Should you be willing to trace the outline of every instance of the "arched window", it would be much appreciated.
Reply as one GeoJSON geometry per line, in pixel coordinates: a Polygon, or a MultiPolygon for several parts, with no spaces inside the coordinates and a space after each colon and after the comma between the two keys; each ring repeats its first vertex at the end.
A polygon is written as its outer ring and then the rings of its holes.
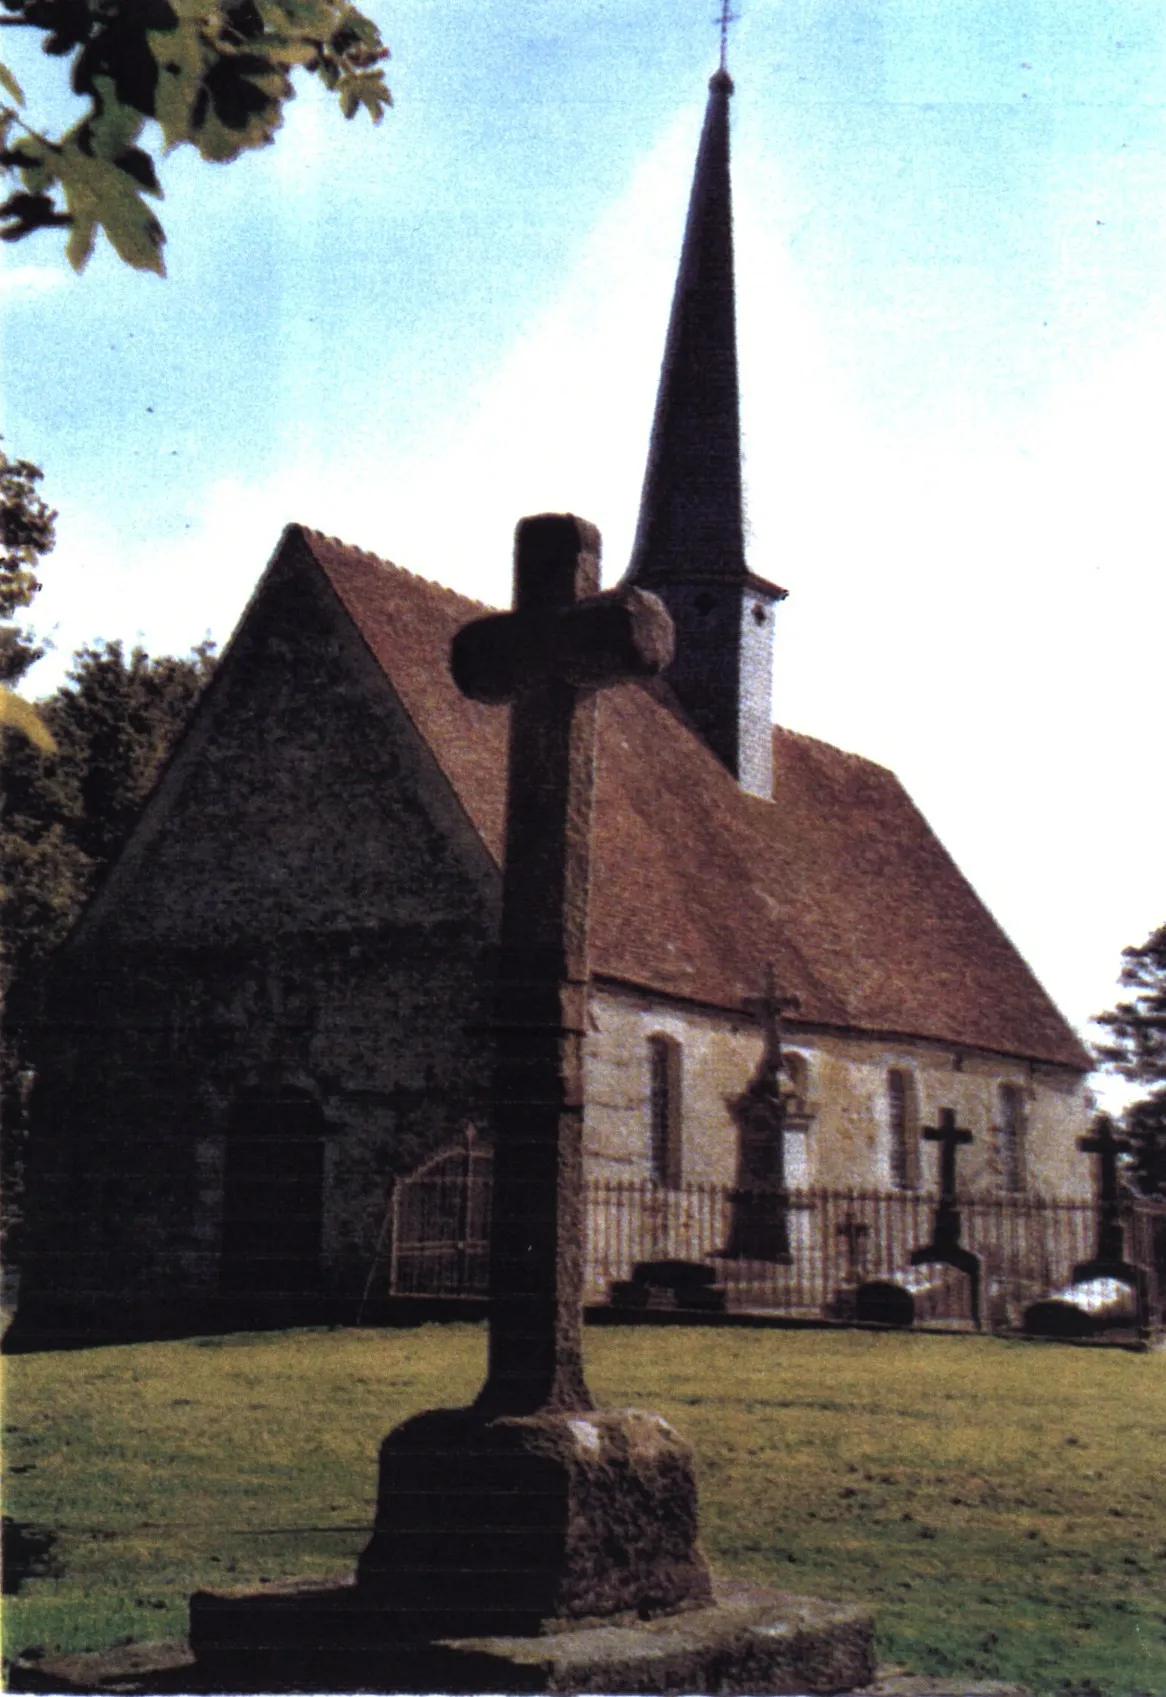
{"type": "Polygon", "coordinates": [[[998,1122],[996,1128],[996,1149],[998,1168],[1002,1185],[1005,1190],[1016,1192],[1024,1189],[1025,1175],[1024,1148],[1025,1116],[1025,1099],[1023,1090],[1015,1084],[1001,1084],[998,1088],[998,1122]]]}
{"type": "Polygon", "coordinates": [[[887,1087],[890,1173],[892,1185],[901,1189],[915,1189],[919,1183],[917,1126],[913,1079],[906,1070],[895,1068],[887,1072],[887,1087]]]}
{"type": "Polygon", "coordinates": [[[649,1096],[651,1173],[654,1182],[666,1188],[678,1188],[682,1182],[683,1170],[682,1141],[681,1063],[682,1053],[678,1041],[663,1035],[655,1035],[648,1039],[649,1063],[649,1096]]]}

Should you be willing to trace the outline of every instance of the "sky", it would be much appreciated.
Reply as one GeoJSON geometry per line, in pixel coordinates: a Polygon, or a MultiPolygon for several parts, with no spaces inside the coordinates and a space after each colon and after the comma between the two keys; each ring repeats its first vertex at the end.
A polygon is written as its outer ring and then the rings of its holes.
{"type": "MultiPolygon", "coordinates": [[[[778,618],[775,718],[893,768],[982,897],[1077,1029],[1115,1000],[1120,951],[1166,920],[1161,633],[1166,626],[1162,491],[1166,461],[1166,11],[1148,0],[740,0],[730,42],[739,333],[750,565],[790,590],[778,618]]],[[[630,548],[691,172],[717,40],[714,0],[371,0],[389,46],[395,107],[381,126],[343,120],[314,82],[304,85],[275,147],[221,168],[179,152],[162,162],[168,279],[128,273],[106,248],[75,278],[53,232],[0,251],[0,425],[7,453],[38,462],[60,521],[34,623],[56,646],[28,680],[31,694],[54,689],[82,641],[119,638],[161,654],[228,637],[286,522],[305,522],[493,604],[508,600],[513,523],[526,512],[573,509],[601,526],[608,582],[622,575],[630,548]]],[[[34,117],[61,118],[60,67],[3,32],[34,117]]]]}

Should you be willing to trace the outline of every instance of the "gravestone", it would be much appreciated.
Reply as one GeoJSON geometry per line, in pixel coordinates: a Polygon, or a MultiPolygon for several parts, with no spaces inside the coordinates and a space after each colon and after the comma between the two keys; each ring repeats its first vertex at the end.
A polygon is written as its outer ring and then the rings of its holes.
{"type": "Polygon", "coordinates": [[[940,1181],[930,1240],[911,1251],[908,1268],[862,1284],[855,1294],[856,1319],[895,1326],[909,1326],[917,1320],[922,1300],[938,1301],[940,1309],[951,1301],[950,1278],[942,1269],[952,1268],[966,1280],[958,1287],[961,1293],[966,1289],[971,1321],[980,1329],[980,1258],[961,1243],[962,1223],[957,1204],[956,1151],[974,1140],[972,1132],[957,1126],[954,1110],[941,1109],[938,1126],[923,1128],[922,1139],[940,1145],[940,1181]]]}
{"type": "Polygon", "coordinates": [[[596,1410],[585,1383],[581,1347],[583,1246],[582,1067],[587,1004],[587,912],[598,689],[658,672],[671,652],[671,622],[661,603],[641,589],[598,592],[599,533],[571,515],[543,515],[518,526],[513,612],[476,620],[455,637],[450,663],[459,688],[476,699],[511,705],[493,1114],[495,1152],[488,1373],[473,1406],[424,1412],[393,1430],[382,1444],[375,1526],[352,1581],[270,1587],[266,1594],[197,1593],[191,1602],[191,1639],[204,1679],[221,1689],[724,1691],[836,1690],[863,1683],[873,1670],[871,1622],[864,1611],[735,1586],[714,1591],[697,1543],[696,1495],[690,1449],[658,1415],[634,1409],[596,1410]]]}
{"type": "Polygon", "coordinates": [[[789,1197],[786,1179],[785,1143],[788,1093],[783,1087],[782,1014],[800,1007],[798,997],[778,995],[771,965],[767,970],[765,995],[747,1000],[744,1006],[760,1018],[764,1037],[763,1053],[755,1074],[743,1094],[730,1105],[738,1127],[739,1146],[737,1184],[732,1196],[732,1214],[728,1240],[720,1255],[727,1259],[754,1260],[787,1265],[792,1262],[789,1229],[789,1197]]]}
{"type": "Polygon", "coordinates": [[[844,1219],[836,1228],[835,1234],[844,1246],[846,1265],[845,1277],[835,1289],[825,1305],[826,1318],[850,1322],[857,1318],[857,1293],[864,1281],[862,1274],[863,1246],[871,1231],[869,1223],[858,1219],[852,1212],[848,1212],[844,1219]]]}
{"type": "Polygon", "coordinates": [[[1117,1159],[1133,1146],[1115,1136],[1112,1119],[1103,1114],[1098,1116],[1091,1134],[1077,1141],[1081,1151],[1098,1156],[1096,1239],[1094,1256],[1074,1267],[1070,1284],[1026,1308],[1023,1329],[1031,1336],[1071,1338],[1089,1337],[1113,1330],[1148,1330],[1148,1277],[1145,1269],[1126,1260],[1117,1159]]]}
{"type": "Polygon", "coordinates": [[[921,1134],[924,1140],[938,1143],[940,1151],[940,1179],[939,1196],[933,1220],[931,1241],[914,1249],[910,1257],[912,1268],[936,1263],[949,1266],[966,1275],[969,1282],[972,1319],[976,1327],[980,1328],[980,1258],[961,1243],[962,1221],[957,1205],[956,1176],[956,1155],[958,1148],[972,1143],[973,1135],[968,1129],[957,1127],[955,1112],[946,1108],[940,1110],[938,1127],[926,1127],[921,1134]]]}
{"type": "Polygon", "coordinates": [[[707,1263],[674,1259],[635,1262],[630,1279],[614,1281],[611,1287],[610,1301],[613,1308],[637,1311],[656,1309],[710,1313],[725,1312],[727,1291],[717,1281],[717,1270],[707,1263]]]}

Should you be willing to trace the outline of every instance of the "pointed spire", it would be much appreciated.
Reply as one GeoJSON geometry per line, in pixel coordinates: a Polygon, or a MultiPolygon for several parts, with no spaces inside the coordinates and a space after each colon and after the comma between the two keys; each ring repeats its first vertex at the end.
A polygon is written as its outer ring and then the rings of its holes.
{"type": "MultiPolygon", "coordinates": [[[[627,578],[660,595],[674,619],[676,656],[664,676],[693,728],[748,792],[769,798],[772,787],[772,694],[773,608],[786,592],[749,571],[745,555],[741,467],[729,149],[729,101],[734,86],[723,64],[711,78],[660,382],[636,538],[627,578]]],[[[722,8],[722,43],[730,14],[726,0],[722,8]]]]}
{"type": "Polygon", "coordinates": [[[712,75],[663,363],[630,577],[650,588],[659,578],[719,578],[740,581],[748,575],[744,552],[729,153],[729,101],[734,85],[723,67],[712,75]]]}

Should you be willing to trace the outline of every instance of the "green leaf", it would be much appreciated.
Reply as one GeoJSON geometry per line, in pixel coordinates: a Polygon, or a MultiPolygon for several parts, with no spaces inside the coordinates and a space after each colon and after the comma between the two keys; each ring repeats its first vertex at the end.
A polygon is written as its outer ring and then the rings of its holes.
{"type": "Polygon", "coordinates": [[[120,155],[132,148],[144,126],[145,119],[141,112],[120,102],[112,78],[94,77],[94,84],[100,97],[100,109],[89,119],[86,126],[89,142],[97,156],[107,161],[116,162],[120,155]]]}
{"type": "Polygon", "coordinates": [[[380,123],[386,109],[392,105],[391,95],[384,82],[381,71],[365,71],[343,74],[338,81],[337,90],[344,118],[351,119],[362,106],[367,110],[374,123],[380,123]]]}
{"type": "Polygon", "coordinates": [[[159,72],[155,95],[155,117],[162,131],[165,148],[170,150],[192,139],[192,113],[201,89],[208,62],[197,22],[183,16],[176,28],[165,32],[148,32],[147,39],[150,51],[158,63],[159,72]]]}
{"type": "Polygon", "coordinates": [[[25,98],[21,86],[7,67],[0,61],[0,87],[20,106],[25,105],[25,98]]]}
{"type": "Polygon", "coordinates": [[[64,138],[55,161],[68,212],[74,220],[66,255],[75,270],[81,271],[91,255],[96,227],[102,227],[119,257],[133,268],[166,275],[161,251],[165,238],[158,220],[144,202],[139,184],[112,162],[83,152],[77,131],[64,138]]]}

